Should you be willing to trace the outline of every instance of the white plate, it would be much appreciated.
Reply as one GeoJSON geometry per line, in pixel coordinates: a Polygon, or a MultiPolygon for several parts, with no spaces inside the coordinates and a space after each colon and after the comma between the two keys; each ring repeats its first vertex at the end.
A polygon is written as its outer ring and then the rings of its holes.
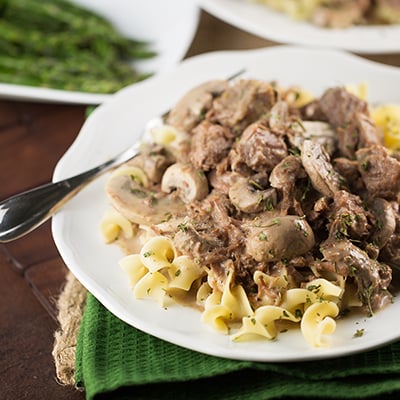
{"type": "Polygon", "coordinates": [[[347,50],[359,53],[368,53],[372,54],[395,53],[400,51],[400,25],[384,26],[356,26],[345,29],[330,29],[320,28],[309,23],[293,20],[288,16],[270,9],[263,5],[251,3],[247,0],[200,0],[200,4],[206,11],[227,22],[242,29],[264,38],[282,43],[306,45],[347,50]]]}
{"type": "MultiPolygon", "coordinates": [[[[196,0],[141,0],[77,0],[70,0],[75,3],[96,12],[109,20],[120,33],[130,38],[151,42],[151,49],[157,51],[157,56],[148,60],[140,60],[133,63],[134,67],[141,71],[158,73],[171,69],[184,57],[191,43],[197,28],[199,17],[199,9],[196,0]]],[[[106,94],[96,94],[10,84],[0,82],[0,97],[21,100],[30,100],[85,104],[99,104],[108,99],[112,95],[106,94]]]]}
{"type": "MultiPolygon", "coordinates": [[[[129,287],[127,277],[117,264],[123,253],[116,246],[103,244],[99,226],[103,213],[109,207],[104,188],[106,175],[91,184],[54,216],[52,225],[55,242],[64,261],[73,273],[112,313],[133,326],[148,333],[181,346],[213,355],[236,359],[267,361],[290,361],[334,357],[373,348],[396,339],[400,337],[400,298],[396,298],[394,304],[372,318],[360,318],[350,317],[339,321],[333,339],[332,347],[327,349],[313,349],[306,344],[299,331],[283,333],[273,342],[263,341],[243,343],[233,343],[228,337],[214,332],[200,321],[200,313],[190,308],[176,305],[165,310],[152,301],[134,299],[129,287]],[[357,329],[365,329],[365,334],[357,339],[352,337],[357,329]]],[[[269,49],[235,52],[220,52],[202,55],[186,60],[172,71],[126,88],[118,93],[109,101],[97,108],[84,125],[77,139],[59,162],[54,173],[54,181],[80,172],[101,162],[139,139],[146,122],[170,108],[180,96],[195,85],[209,79],[228,77],[242,68],[247,68],[246,77],[255,77],[267,80],[275,80],[284,85],[299,84],[319,95],[326,87],[353,82],[368,82],[371,100],[379,102],[400,102],[400,70],[366,61],[351,55],[336,51],[297,48],[289,46],[277,46],[269,49]]]]}

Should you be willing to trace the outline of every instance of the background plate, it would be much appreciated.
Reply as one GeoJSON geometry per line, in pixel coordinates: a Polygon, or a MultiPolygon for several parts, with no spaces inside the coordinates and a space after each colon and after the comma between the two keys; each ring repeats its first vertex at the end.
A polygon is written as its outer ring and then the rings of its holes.
{"type": "Polygon", "coordinates": [[[247,0],[200,0],[200,4],[206,11],[227,22],[237,27],[266,39],[272,40],[282,43],[306,45],[347,50],[359,53],[379,54],[388,53],[395,53],[400,51],[400,25],[384,26],[356,26],[345,29],[332,29],[320,28],[306,22],[292,20],[289,16],[274,11],[262,5],[252,3],[247,0]]]}
{"type": "MultiPolygon", "coordinates": [[[[190,308],[177,305],[164,310],[155,301],[135,300],[129,287],[127,276],[117,264],[123,254],[116,246],[103,244],[99,226],[103,213],[109,207],[104,188],[106,175],[84,189],[53,218],[52,225],[54,240],[65,263],[86,288],[96,296],[102,304],[118,317],[131,325],[148,333],[181,346],[209,354],[236,359],[264,361],[294,361],[333,357],[370,349],[396,339],[400,337],[400,297],[396,298],[394,303],[371,318],[353,316],[338,321],[336,333],[332,336],[332,347],[325,349],[309,348],[299,330],[280,334],[277,340],[240,343],[234,343],[226,336],[214,332],[200,321],[200,313],[190,308]],[[352,338],[357,329],[365,329],[363,337],[352,338]]],[[[202,55],[186,60],[173,70],[128,87],[122,90],[96,109],[87,120],[76,140],[57,165],[54,175],[54,181],[80,172],[101,162],[138,140],[147,121],[168,109],[189,89],[205,80],[226,77],[246,67],[246,76],[275,81],[283,85],[302,85],[318,96],[327,87],[349,83],[368,82],[372,102],[400,102],[400,70],[370,62],[348,54],[332,50],[305,49],[288,46],[277,46],[269,49],[234,52],[220,52],[202,55]]]]}
{"type": "MultiPolygon", "coordinates": [[[[158,73],[170,69],[183,58],[191,43],[197,28],[199,17],[199,10],[196,0],[112,0],[70,0],[73,2],[96,12],[109,20],[119,32],[128,37],[153,43],[151,49],[157,51],[157,56],[149,60],[135,62],[134,67],[142,71],[158,73]]],[[[23,100],[32,100],[87,104],[98,104],[108,99],[111,94],[96,94],[35,87],[0,83],[0,97],[23,100]]]]}

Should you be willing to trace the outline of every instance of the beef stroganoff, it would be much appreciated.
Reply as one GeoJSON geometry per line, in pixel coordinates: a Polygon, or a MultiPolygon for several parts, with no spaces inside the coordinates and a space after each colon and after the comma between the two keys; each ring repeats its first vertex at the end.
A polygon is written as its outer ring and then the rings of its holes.
{"type": "Polygon", "coordinates": [[[138,299],[152,298],[165,308],[176,301],[200,309],[203,322],[236,341],[258,338],[274,339],[286,329],[300,328],[306,341],[316,347],[326,346],[339,318],[348,310],[357,309],[369,316],[391,303],[392,266],[400,266],[400,216],[399,212],[400,166],[396,136],[400,126],[399,109],[394,105],[371,108],[364,98],[366,92],[350,86],[328,88],[318,99],[299,87],[284,88],[275,83],[242,78],[234,83],[222,80],[207,82],[189,91],[173,108],[163,124],[151,130],[152,141],[143,142],[141,154],[113,172],[108,179],[106,190],[112,207],[104,216],[101,229],[107,242],[119,244],[126,254],[120,262],[138,299]]]}

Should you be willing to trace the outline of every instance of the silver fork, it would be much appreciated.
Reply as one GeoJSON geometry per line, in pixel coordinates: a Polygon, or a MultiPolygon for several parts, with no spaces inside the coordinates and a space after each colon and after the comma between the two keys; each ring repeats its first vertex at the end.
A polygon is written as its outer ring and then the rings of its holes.
{"type": "Polygon", "coordinates": [[[139,154],[139,144],[135,144],[111,159],[89,170],[72,177],[56,182],[51,182],[15,195],[0,202],[0,243],[8,242],[23,236],[38,227],[46,221],[53,215],[66,203],[88,184],[101,175],[112,168],[121,165],[139,154]]]}

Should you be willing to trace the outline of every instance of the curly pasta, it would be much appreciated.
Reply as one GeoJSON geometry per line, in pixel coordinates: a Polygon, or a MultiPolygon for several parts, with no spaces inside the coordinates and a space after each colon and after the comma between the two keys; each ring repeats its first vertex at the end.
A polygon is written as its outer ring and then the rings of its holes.
{"type": "Polygon", "coordinates": [[[132,254],[127,256],[120,260],[120,265],[129,276],[131,285],[135,297],[139,299],[152,298],[157,301],[163,307],[172,296],[170,289],[185,291],[189,291],[194,281],[201,277],[202,273],[201,269],[187,256],[177,256],[174,247],[169,239],[161,236],[155,236],[146,242],[143,246],[140,254],[132,254]]]}
{"type": "Polygon", "coordinates": [[[133,236],[134,230],[132,225],[130,221],[121,214],[113,209],[108,209],[103,216],[100,227],[101,232],[106,243],[110,243],[114,241],[118,238],[121,233],[123,234],[125,238],[130,238],[133,236]]]}
{"type": "Polygon", "coordinates": [[[243,316],[251,315],[253,311],[243,287],[240,285],[234,285],[232,281],[233,274],[229,274],[224,284],[224,288],[222,292],[216,289],[209,289],[209,295],[204,303],[204,311],[202,315],[202,320],[203,322],[212,326],[218,331],[225,333],[229,333],[229,324],[240,320],[243,316]]]}
{"type": "MultiPolygon", "coordinates": [[[[282,299],[280,305],[263,305],[254,310],[242,286],[234,283],[233,273],[228,273],[223,284],[222,290],[211,283],[213,279],[212,272],[208,271],[208,282],[203,282],[196,290],[197,303],[204,308],[201,317],[202,321],[220,333],[229,334],[233,326],[240,324],[239,330],[231,336],[233,341],[240,341],[249,340],[254,337],[263,337],[271,340],[277,337],[277,328],[276,323],[285,320],[294,323],[300,323],[300,328],[305,340],[315,347],[325,346],[327,342],[325,336],[334,332],[336,325],[334,319],[338,314],[339,310],[337,303],[341,300],[343,289],[325,279],[319,278],[309,282],[304,288],[298,288],[288,289],[282,299]]],[[[135,297],[141,299],[150,298],[158,302],[162,307],[171,301],[171,288],[187,292],[191,289],[193,283],[204,275],[204,271],[188,256],[178,255],[171,241],[163,236],[155,236],[146,242],[143,246],[140,254],[131,254],[120,260],[120,265],[130,278],[130,283],[135,297]]],[[[260,271],[256,271],[254,275],[255,283],[283,288],[287,286],[288,282],[283,275],[272,277],[260,271]]]]}
{"type": "Polygon", "coordinates": [[[273,339],[277,336],[276,322],[286,320],[294,322],[301,322],[300,327],[304,337],[313,347],[320,347],[325,345],[324,336],[333,333],[335,329],[335,321],[330,317],[337,317],[339,310],[336,302],[339,302],[342,294],[342,289],[330,282],[324,279],[315,279],[308,284],[305,288],[299,288],[289,289],[284,296],[281,306],[275,306],[267,305],[256,309],[253,315],[243,318],[243,324],[237,333],[232,336],[235,341],[246,340],[250,337],[255,336],[262,336],[269,339],[273,339]]]}

